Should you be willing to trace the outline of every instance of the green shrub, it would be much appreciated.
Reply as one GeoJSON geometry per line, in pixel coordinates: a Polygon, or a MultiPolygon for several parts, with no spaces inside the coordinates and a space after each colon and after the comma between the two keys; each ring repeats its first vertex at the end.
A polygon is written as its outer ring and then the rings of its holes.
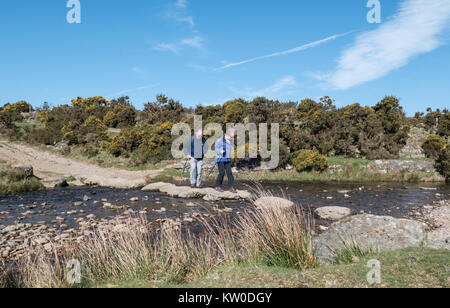
{"type": "Polygon", "coordinates": [[[33,110],[32,106],[28,103],[24,101],[20,101],[18,102],[13,104],[9,104],[9,103],[4,106],[4,109],[9,109],[15,111],[19,113],[26,113],[33,110]]]}
{"type": "Polygon", "coordinates": [[[0,134],[6,137],[8,140],[13,141],[19,141],[23,137],[23,133],[22,132],[17,126],[13,125],[7,128],[0,128],[0,134]]]}
{"type": "Polygon", "coordinates": [[[88,144],[86,143],[98,144],[102,141],[108,140],[107,132],[107,128],[105,124],[98,118],[94,116],[90,116],[81,124],[77,121],[69,121],[61,130],[63,134],[63,139],[68,142],[69,145],[88,144]]]}
{"type": "Polygon", "coordinates": [[[131,128],[133,129],[128,129],[122,130],[118,136],[113,137],[111,141],[107,147],[106,150],[113,155],[117,156],[124,155],[128,155],[137,149],[142,142],[144,138],[149,135],[145,129],[131,128]]]}
{"type": "Polygon", "coordinates": [[[31,144],[36,144],[53,145],[60,141],[62,137],[62,133],[58,130],[56,130],[48,128],[36,128],[34,129],[33,129],[28,133],[26,141],[31,144]]]}
{"type": "Polygon", "coordinates": [[[8,169],[0,171],[0,178],[2,178],[2,180],[9,182],[16,182],[22,180],[23,180],[26,178],[24,173],[21,169],[15,168],[8,168],[8,169]]]}
{"type": "Polygon", "coordinates": [[[133,157],[133,165],[144,164],[148,162],[157,162],[168,159],[171,159],[171,145],[173,138],[171,134],[171,129],[173,125],[171,122],[166,122],[161,124],[151,125],[147,125],[141,128],[134,128],[122,130],[120,134],[112,139],[110,143],[106,146],[106,150],[110,153],[116,156],[124,155],[133,157]]]}
{"type": "Polygon", "coordinates": [[[29,178],[31,179],[27,179],[16,182],[4,183],[0,182],[0,194],[16,194],[33,191],[36,191],[42,188],[43,188],[43,186],[39,181],[38,179],[34,178],[29,178]]]}
{"type": "Polygon", "coordinates": [[[5,111],[11,111],[16,113],[19,114],[22,112],[26,112],[33,111],[33,107],[31,107],[31,105],[24,101],[22,101],[12,104],[8,103],[3,106],[2,110],[5,111]]]}
{"type": "Polygon", "coordinates": [[[446,181],[446,182],[450,182],[450,145],[448,145],[442,149],[436,160],[435,165],[436,169],[439,173],[445,177],[446,181]]]}
{"type": "Polygon", "coordinates": [[[286,145],[282,144],[280,144],[279,159],[279,168],[285,168],[290,165],[292,165],[294,157],[295,157],[295,153],[290,152],[290,150],[286,145]]]}
{"type": "Polygon", "coordinates": [[[81,151],[83,155],[89,158],[91,158],[97,156],[99,154],[99,150],[98,148],[93,146],[89,144],[88,144],[84,146],[81,151]]]}
{"type": "Polygon", "coordinates": [[[442,116],[439,122],[438,130],[438,134],[442,136],[446,136],[449,137],[450,135],[450,113],[447,109],[446,111],[442,116]]]}
{"type": "Polygon", "coordinates": [[[315,151],[307,150],[301,150],[293,161],[294,166],[298,172],[315,170],[316,171],[325,171],[328,167],[328,161],[326,157],[322,155],[315,151]]]}
{"type": "Polygon", "coordinates": [[[17,122],[22,121],[23,117],[22,118],[21,113],[9,106],[5,106],[4,108],[0,110],[0,128],[10,128],[14,127],[14,122],[17,122]]]}
{"type": "Polygon", "coordinates": [[[169,98],[164,95],[158,95],[155,102],[150,102],[144,105],[144,111],[142,112],[141,121],[146,124],[150,124],[150,125],[167,122],[172,122],[176,123],[184,121],[183,120],[185,109],[179,102],[169,98]]]}
{"type": "Polygon", "coordinates": [[[107,112],[103,119],[104,122],[106,126],[113,128],[117,127],[117,122],[115,113],[112,111],[108,111],[110,112],[107,112]]]}
{"type": "Polygon", "coordinates": [[[173,138],[171,134],[173,123],[169,122],[163,123],[151,126],[148,132],[149,136],[143,139],[142,143],[138,149],[141,157],[146,157],[148,162],[152,163],[156,163],[165,160],[172,159],[171,151],[171,147],[173,138]]]}
{"type": "Polygon", "coordinates": [[[136,123],[136,112],[134,108],[130,105],[119,105],[114,107],[113,111],[109,111],[105,116],[103,120],[105,124],[109,127],[116,128],[122,128],[133,127],[136,123]]]}
{"type": "Polygon", "coordinates": [[[34,177],[28,178],[27,179],[23,171],[15,168],[8,168],[5,170],[0,170],[0,194],[14,194],[38,190],[42,188],[43,186],[38,179],[34,177]]]}
{"type": "Polygon", "coordinates": [[[422,146],[422,148],[425,154],[428,158],[431,158],[436,159],[439,155],[442,149],[446,146],[447,142],[444,138],[437,135],[430,135],[425,141],[422,146]]]}

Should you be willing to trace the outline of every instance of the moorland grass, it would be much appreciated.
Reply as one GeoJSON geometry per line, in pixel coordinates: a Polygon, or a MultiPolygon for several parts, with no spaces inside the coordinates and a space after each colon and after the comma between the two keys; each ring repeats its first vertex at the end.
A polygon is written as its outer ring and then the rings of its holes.
{"type": "Polygon", "coordinates": [[[354,258],[350,261],[331,265],[317,267],[305,270],[275,266],[244,264],[234,264],[222,266],[214,269],[202,278],[182,284],[172,284],[164,282],[137,280],[118,280],[96,285],[100,287],[140,288],[156,288],[160,287],[167,288],[228,288],[450,288],[450,273],[448,267],[450,260],[450,250],[438,250],[423,248],[411,248],[367,254],[359,258],[354,258]],[[367,266],[369,260],[377,259],[381,265],[381,279],[380,284],[369,284],[366,277],[370,270],[367,266]]]}
{"type": "Polygon", "coordinates": [[[34,177],[26,178],[22,171],[10,167],[6,167],[2,170],[0,170],[0,195],[13,194],[17,194],[26,192],[35,191],[43,188],[43,186],[38,179],[34,177]]]}
{"type": "Polygon", "coordinates": [[[325,183],[329,182],[340,183],[358,183],[362,184],[367,183],[395,182],[406,183],[435,182],[444,182],[444,178],[436,173],[416,172],[390,172],[383,174],[370,170],[369,165],[372,161],[363,159],[353,159],[336,157],[328,158],[330,165],[338,165],[342,167],[342,172],[333,173],[329,171],[319,172],[315,171],[307,172],[298,172],[294,170],[278,170],[272,171],[268,170],[260,171],[242,172],[236,175],[237,180],[261,182],[272,182],[289,181],[309,183],[325,183]]]}

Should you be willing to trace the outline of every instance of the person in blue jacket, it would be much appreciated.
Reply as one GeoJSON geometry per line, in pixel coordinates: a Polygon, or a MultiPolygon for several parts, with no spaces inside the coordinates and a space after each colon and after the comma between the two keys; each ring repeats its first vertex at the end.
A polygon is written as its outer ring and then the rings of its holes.
{"type": "Polygon", "coordinates": [[[227,174],[229,190],[235,191],[234,184],[235,186],[234,179],[232,172],[232,164],[233,138],[235,133],[234,130],[228,130],[227,134],[226,134],[215,143],[215,151],[217,154],[217,158],[216,162],[219,170],[219,174],[216,183],[216,190],[222,191],[221,187],[224,179],[225,173],[227,174]]]}

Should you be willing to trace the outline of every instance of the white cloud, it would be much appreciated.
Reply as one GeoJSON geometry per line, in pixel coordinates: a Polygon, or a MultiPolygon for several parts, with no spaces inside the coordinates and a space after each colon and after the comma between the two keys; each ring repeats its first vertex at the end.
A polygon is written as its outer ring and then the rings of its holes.
{"type": "Polygon", "coordinates": [[[203,49],[203,38],[196,36],[197,37],[189,38],[181,40],[180,45],[184,46],[188,46],[199,50],[203,49]]]}
{"type": "Polygon", "coordinates": [[[270,86],[266,88],[256,90],[251,88],[238,89],[234,87],[229,87],[229,90],[244,98],[248,98],[252,99],[256,97],[260,97],[263,96],[268,97],[281,94],[286,91],[291,90],[298,86],[295,76],[286,76],[276,81],[270,86]]]}
{"type": "Polygon", "coordinates": [[[167,43],[159,43],[158,45],[154,46],[153,50],[164,51],[170,51],[176,54],[180,53],[179,52],[179,48],[177,44],[167,43]]]}
{"type": "Polygon", "coordinates": [[[194,17],[187,14],[187,10],[188,4],[187,0],[178,0],[169,4],[169,8],[165,15],[166,18],[173,20],[180,23],[186,23],[190,25],[191,30],[193,37],[189,37],[181,40],[175,43],[168,43],[164,42],[160,43],[153,47],[154,50],[165,51],[169,51],[174,53],[179,54],[181,50],[187,47],[193,48],[199,50],[203,50],[204,46],[204,39],[200,36],[196,34],[200,33],[195,29],[194,17]]]}
{"type": "Polygon", "coordinates": [[[175,6],[179,8],[184,9],[187,7],[187,1],[185,0],[177,0],[177,3],[176,1],[175,6]]]}
{"type": "Polygon", "coordinates": [[[145,72],[143,69],[137,66],[134,66],[130,69],[134,72],[140,74],[144,74],[145,72]]]}
{"type": "Polygon", "coordinates": [[[438,36],[447,28],[450,17],[450,0],[405,0],[401,3],[398,13],[375,30],[364,33],[358,36],[355,43],[343,52],[339,59],[337,69],[330,74],[320,75],[319,79],[323,80],[333,88],[343,90],[371,81],[378,79],[401,67],[406,65],[415,57],[421,54],[430,52],[443,45],[443,40],[438,36]]]}
{"type": "Polygon", "coordinates": [[[195,28],[195,24],[194,17],[187,14],[187,9],[188,4],[186,0],[178,0],[175,2],[170,4],[168,10],[165,14],[166,18],[173,20],[179,23],[187,23],[191,28],[195,28]]]}
{"type": "Polygon", "coordinates": [[[195,23],[194,18],[193,16],[180,16],[176,18],[177,21],[182,23],[186,23],[190,25],[191,28],[193,28],[195,27],[195,23]]]}
{"type": "Polygon", "coordinates": [[[229,68],[234,67],[264,59],[280,56],[286,55],[298,52],[319,46],[320,45],[329,41],[334,40],[345,35],[349,34],[350,32],[349,33],[339,34],[328,37],[327,38],[310,43],[299,46],[294,48],[279,52],[274,53],[245,60],[239,62],[229,63],[217,69],[217,70],[221,70],[229,68]]]}
{"type": "Polygon", "coordinates": [[[161,43],[157,45],[153,48],[154,50],[165,51],[170,51],[176,54],[179,54],[182,49],[186,47],[195,48],[193,49],[201,50],[204,48],[203,44],[204,40],[202,37],[196,36],[195,37],[183,39],[180,41],[176,43],[161,43]]]}

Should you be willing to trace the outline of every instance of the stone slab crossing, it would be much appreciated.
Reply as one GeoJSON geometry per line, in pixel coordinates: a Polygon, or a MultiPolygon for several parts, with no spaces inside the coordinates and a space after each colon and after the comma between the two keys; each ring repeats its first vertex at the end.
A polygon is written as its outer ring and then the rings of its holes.
{"type": "Polygon", "coordinates": [[[144,191],[158,191],[166,194],[170,197],[184,199],[202,199],[206,201],[236,200],[252,200],[252,195],[250,192],[242,190],[237,190],[236,193],[228,191],[224,191],[222,192],[212,188],[193,188],[185,186],[177,186],[173,184],[161,182],[150,184],[141,189],[144,191]]]}

